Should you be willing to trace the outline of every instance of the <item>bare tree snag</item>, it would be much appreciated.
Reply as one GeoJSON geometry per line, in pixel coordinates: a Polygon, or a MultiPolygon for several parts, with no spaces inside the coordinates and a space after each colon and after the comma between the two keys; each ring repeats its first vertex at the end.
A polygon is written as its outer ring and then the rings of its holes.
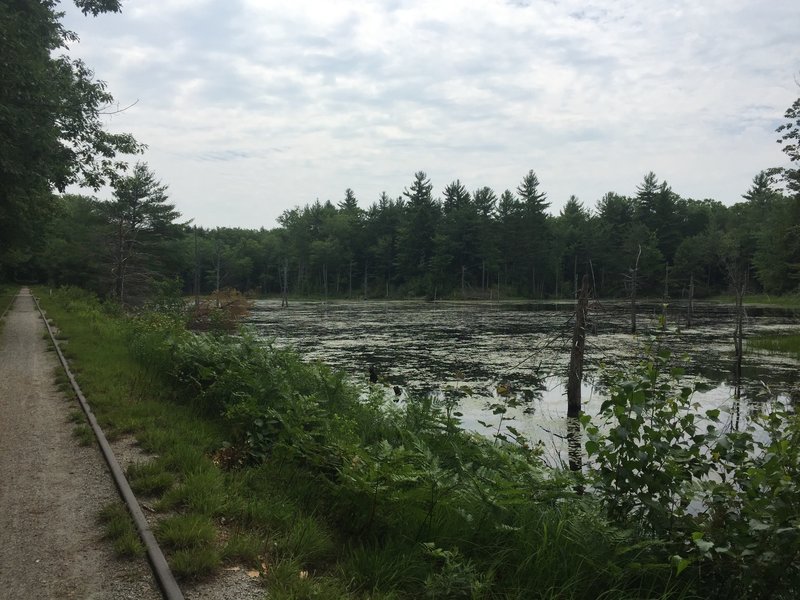
{"type": "Polygon", "coordinates": [[[568,417],[578,417],[581,413],[581,386],[585,346],[586,320],[588,308],[589,287],[588,276],[584,273],[581,289],[576,304],[575,323],[574,327],[570,359],[567,389],[568,405],[568,417]]]}
{"type": "Polygon", "coordinates": [[[638,265],[641,255],[641,245],[639,245],[638,252],[635,264],[631,274],[631,333],[636,333],[637,328],[636,319],[636,306],[637,284],[638,265]]]}

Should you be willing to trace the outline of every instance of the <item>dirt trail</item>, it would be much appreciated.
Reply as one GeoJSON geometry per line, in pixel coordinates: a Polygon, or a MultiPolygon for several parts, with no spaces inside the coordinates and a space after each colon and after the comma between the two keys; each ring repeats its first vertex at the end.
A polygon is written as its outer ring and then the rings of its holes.
{"type": "Polygon", "coordinates": [[[96,520],[100,507],[119,498],[97,447],[80,447],[72,436],[73,426],[66,417],[78,404],[66,401],[53,382],[58,360],[43,338],[45,330],[28,289],[23,290],[6,316],[0,338],[0,598],[29,599],[159,599],[160,595],[145,560],[122,561],[115,558],[110,544],[101,539],[102,531],[96,520]]]}

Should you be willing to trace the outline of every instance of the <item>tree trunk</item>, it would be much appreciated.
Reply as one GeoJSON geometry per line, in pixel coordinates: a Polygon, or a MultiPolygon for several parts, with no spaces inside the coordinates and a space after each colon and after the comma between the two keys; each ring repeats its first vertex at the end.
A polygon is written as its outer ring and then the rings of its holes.
{"type": "Polygon", "coordinates": [[[352,298],[352,290],[353,276],[352,272],[353,268],[353,261],[351,260],[349,264],[349,283],[348,298],[352,298]]]}
{"type": "Polygon", "coordinates": [[[637,283],[638,266],[641,255],[641,246],[640,244],[636,260],[635,265],[632,271],[631,288],[631,333],[636,333],[637,328],[636,319],[636,305],[637,283]]]}
{"type": "Polygon", "coordinates": [[[328,295],[328,275],[327,264],[325,263],[323,264],[322,275],[323,279],[324,299],[325,303],[327,303],[328,295]]]}
{"type": "Polygon", "coordinates": [[[287,309],[289,304],[288,301],[288,258],[285,257],[283,267],[283,276],[281,282],[281,293],[282,297],[281,306],[282,308],[286,307],[287,309]]]}
{"type": "Polygon", "coordinates": [[[687,327],[692,327],[693,311],[694,282],[693,273],[690,276],[689,294],[688,298],[687,321],[687,327]]]}
{"type": "Polygon", "coordinates": [[[577,299],[579,295],[578,283],[577,264],[577,253],[574,257],[573,276],[574,282],[573,293],[575,298],[577,299]]]}
{"type": "Polygon", "coordinates": [[[576,304],[575,323],[574,327],[570,359],[567,389],[568,405],[568,417],[578,417],[581,412],[581,386],[585,345],[585,329],[588,306],[589,287],[588,275],[584,274],[581,289],[576,304]]]}
{"type": "Polygon", "coordinates": [[[743,306],[743,296],[745,292],[745,283],[736,286],[736,321],[734,337],[735,349],[735,397],[740,398],[740,390],[743,350],[743,319],[744,315],[743,306]]]}

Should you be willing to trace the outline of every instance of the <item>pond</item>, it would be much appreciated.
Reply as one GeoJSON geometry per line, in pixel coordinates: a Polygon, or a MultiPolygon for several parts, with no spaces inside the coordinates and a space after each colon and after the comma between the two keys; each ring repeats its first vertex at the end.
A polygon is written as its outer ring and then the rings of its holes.
{"type": "MultiPolygon", "coordinates": [[[[294,302],[282,310],[279,301],[256,301],[248,321],[260,335],[281,347],[293,347],[307,360],[318,360],[348,373],[356,383],[367,387],[369,367],[373,366],[388,397],[403,402],[411,395],[429,394],[440,400],[457,401],[463,427],[490,435],[510,423],[491,413],[490,404],[501,402],[514,404],[504,418],[533,441],[543,441],[554,462],[563,460],[567,430],[565,385],[573,324],[574,304],[567,302],[419,302],[415,301],[319,302],[294,302]]],[[[742,427],[749,410],[762,410],[772,398],[795,402],[800,394],[800,375],[797,361],[785,356],[747,351],[744,358],[740,400],[734,399],[733,364],[734,306],[695,302],[692,327],[686,327],[685,306],[667,306],[666,329],[662,331],[664,304],[639,304],[637,313],[638,335],[630,334],[630,305],[617,302],[595,302],[590,305],[582,395],[585,413],[596,414],[604,397],[603,370],[635,361],[654,336],[676,356],[685,356],[688,378],[703,383],[704,389],[693,397],[704,408],[729,408],[729,427],[742,427]]],[[[745,335],[800,332],[800,310],[765,307],[747,307],[745,335]]]]}

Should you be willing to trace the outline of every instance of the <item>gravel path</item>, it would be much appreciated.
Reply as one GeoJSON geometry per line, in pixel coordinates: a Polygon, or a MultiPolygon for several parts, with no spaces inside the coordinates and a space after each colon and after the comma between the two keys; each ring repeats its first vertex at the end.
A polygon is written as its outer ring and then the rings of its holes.
{"type": "Polygon", "coordinates": [[[6,317],[0,337],[0,597],[19,599],[128,599],[157,600],[160,596],[144,558],[130,561],[115,559],[110,544],[101,539],[102,531],[96,520],[100,507],[119,498],[97,447],[80,447],[72,436],[73,426],[66,417],[77,405],[64,399],[54,386],[53,377],[59,362],[43,338],[45,330],[28,290],[24,288],[6,317]]]}

